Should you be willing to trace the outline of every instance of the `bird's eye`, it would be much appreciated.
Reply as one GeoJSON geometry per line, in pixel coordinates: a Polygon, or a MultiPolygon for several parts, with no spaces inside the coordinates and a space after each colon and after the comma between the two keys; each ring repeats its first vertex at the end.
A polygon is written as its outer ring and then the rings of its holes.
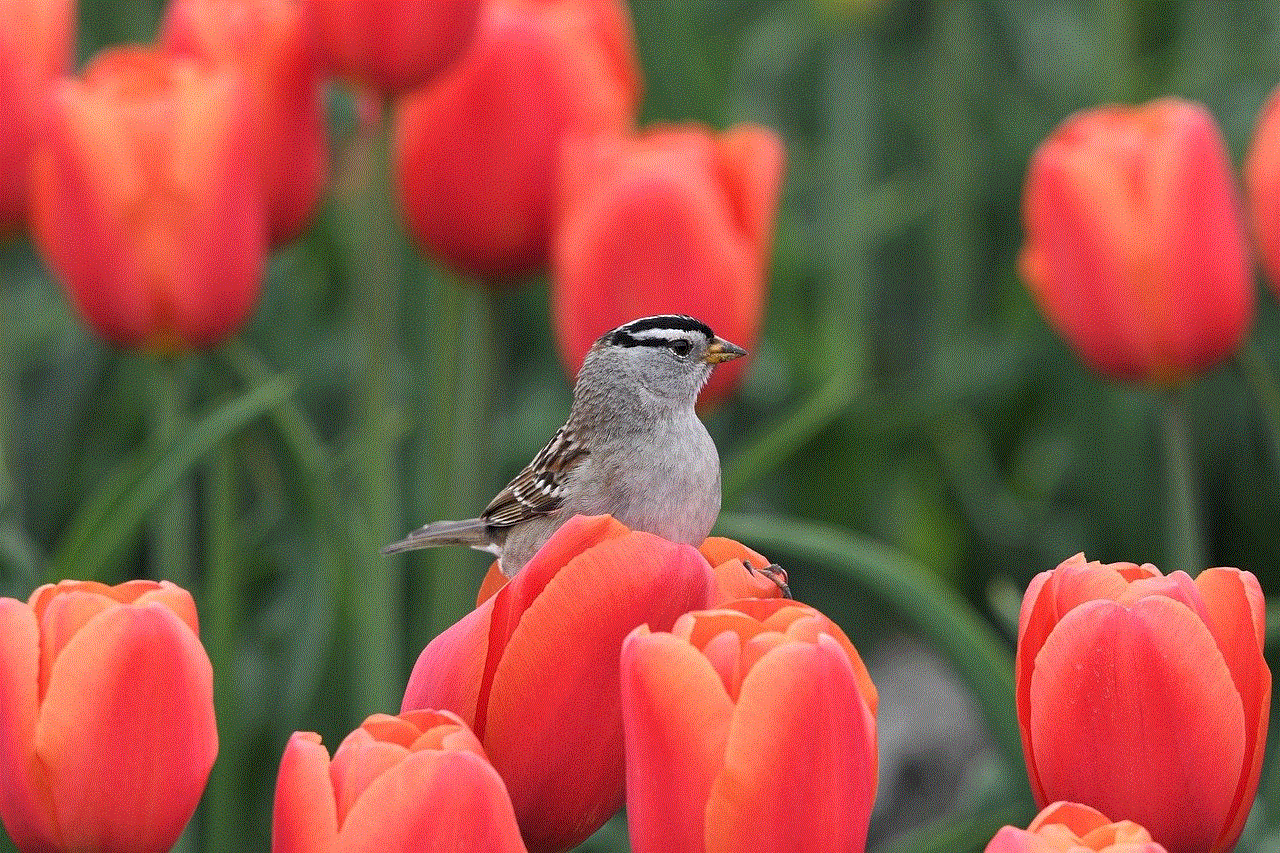
{"type": "Polygon", "coordinates": [[[671,343],[670,347],[675,354],[679,357],[684,358],[688,357],[692,348],[691,342],[680,340],[671,343]]]}

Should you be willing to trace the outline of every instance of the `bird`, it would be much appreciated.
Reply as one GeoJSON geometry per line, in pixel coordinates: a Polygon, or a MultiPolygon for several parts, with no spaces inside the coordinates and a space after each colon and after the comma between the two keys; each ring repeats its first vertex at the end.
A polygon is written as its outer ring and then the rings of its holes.
{"type": "Polygon", "coordinates": [[[721,502],[720,462],[715,445],[695,410],[696,399],[716,365],[747,355],[747,350],[715,335],[707,324],[687,315],[667,314],[637,318],[601,335],[588,350],[576,379],[569,418],[525,467],[495,496],[478,518],[428,523],[381,550],[386,555],[445,545],[464,545],[497,555],[502,574],[512,578],[564,522],[575,515],[610,515],[630,528],[696,547],[707,537],[718,515],[721,502]]]}

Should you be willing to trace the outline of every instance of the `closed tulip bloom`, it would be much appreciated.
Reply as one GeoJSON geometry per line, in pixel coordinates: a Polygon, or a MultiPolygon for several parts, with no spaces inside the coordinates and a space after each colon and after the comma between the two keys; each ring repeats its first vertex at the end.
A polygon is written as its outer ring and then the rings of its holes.
{"type": "Polygon", "coordinates": [[[429,252],[460,271],[486,278],[523,274],[546,264],[552,230],[553,194],[561,142],[572,133],[623,132],[632,126],[639,98],[640,82],[629,19],[621,0],[490,0],[483,9],[474,38],[466,52],[436,83],[405,98],[397,112],[393,155],[396,185],[408,230],[429,252]]]}
{"type": "Polygon", "coordinates": [[[29,159],[37,136],[47,118],[53,84],[67,72],[73,54],[76,4],[71,0],[0,0],[0,108],[6,123],[0,137],[0,236],[23,223],[27,216],[29,159]]]}
{"type": "MultiPolygon", "coordinates": [[[[553,262],[553,318],[562,361],[572,376],[598,335],[637,316],[667,313],[691,314],[706,321],[721,334],[751,350],[759,334],[765,300],[766,274],[783,169],[784,149],[778,134],[766,128],[745,124],[718,134],[699,126],[656,127],[636,136],[576,136],[567,143],[561,155],[553,262]]],[[[721,398],[739,381],[746,358],[716,370],[702,399],[721,398]]]]}
{"type": "Polygon", "coordinates": [[[330,74],[387,94],[399,94],[426,84],[457,58],[471,38],[483,0],[302,0],[322,64],[330,74]]]}
{"type": "Polygon", "coordinates": [[[1008,825],[999,831],[985,849],[985,853],[1082,853],[1087,850],[1102,853],[1167,853],[1164,847],[1153,841],[1148,830],[1130,821],[1112,822],[1097,810],[1076,803],[1056,802],[1045,808],[1024,831],[1008,825]]]}
{"type": "Polygon", "coordinates": [[[1078,555],[1032,580],[1021,608],[1016,674],[1018,713],[1032,790],[1041,805],[1058,800],[1076,801],[1144,826],[1170,853],[1215,853],[1232,850],[1251,808],[1260,773],[1270,705],[1271,675],[1262,654],[1266,604],[1255,576],[1234,568],[1209,568],[1193,580],[1181,571],[1164,576],[1153,565],[1101,564],[1078,555]]]}
{"type": "Polygon", "coordinates": [[[1273,291],[1280,295],[1280,109],[1280,86],[1271,93],[1259,116],[1244,166],[1244,176],[1254,237],[1262,265],[1270,281],[1273,291]]]}
{"type": "Polygon", "coordinates": [[[526,843],[534,851],[565,851],[586,839],[622,805],[624,772],[617,658],[625,636],[640,623],[669,628],[680,614],[705,606],[713,584],[709,564],[691,547],[630,530],[610,517],[575,517],[563,525],[516,576],[468,615],[435,638],[419,656],[405,693],[403,710],[438,706],[453,711],[471,726],[506,784],[526,843]]]}
{"type": "Polygon", "coordinates": [[[0,597],[0,816],[14,844],[24,853],[156,853],[172,848],[199,802],[218,749],[210,662],[199,640],[195,606],[189,593],[168,582],[133,581],[112,587],[92,582],[65,581],[36,589],[27,603],[0,597]]]}
{"type": "Polygon", "coordinates": [[[176,0],[168,6],[160,37],[167,48],[210,63],[230,62],[246,79],[252,125],[261,147],[262,186],[266,196],[269,243],[277,247],[297,237],[312,214],[327,179],[327,133],[319,67],[299,6],[291,0],[176,0]]]}
{"type": "Polygon", "coordinates": [[[230,67],[207,70],[189,58],[173,57],[155,48],[123,47],[99,53],[80,79],[65,80],[56,91],[50,131],[33,161],[33,228],[38,246],[87,322],[111,343],[168,352],[216,344],[232,334],[245,320],[258,297],[263,269],[265,230],[260,171],[242,80],[230,67]]]}
{"type": "Polygon", "coordinates": [[[318,734],[296,731],[284,751],[277,780],[274,808],[273,853],[388,853],[394,851],[450,851],[454,853],[512,853],[524,851],[512,807],[500,777],[490,765],[478,740],[458,717],[445,711],[419,710],[396,716],[373,714],[344,740],[331,759],[318,734]]]}
{"type": "Polygon", "coordinates": [[[746,599],[720,609],[685,614],[667,634],[640,627],[627,638],[621,657],[623,718],[626,738],[628,817],[632,848],[636,853],[799,850],[814,851],[863,851],[877,783],[876,691],[856,650],[836,625],[814,609],[789,600],[746,599]]]}
{"type": "Polygon", "coordinates": [[[1247,244],[1235,184],[1223,139],[1209,112],[1199,104],[1168,97],[1139,107],[1108,106],[1081,112],[1067,119],[1035,152],[1027,173],[1023,210],[1026,240],[1021,258],[1022,273],[1049,322],[1091,367],[1117,378],[1173,385],[1216,363],[1236,350],[1253,317],[1253,286],[1247,244]]]}

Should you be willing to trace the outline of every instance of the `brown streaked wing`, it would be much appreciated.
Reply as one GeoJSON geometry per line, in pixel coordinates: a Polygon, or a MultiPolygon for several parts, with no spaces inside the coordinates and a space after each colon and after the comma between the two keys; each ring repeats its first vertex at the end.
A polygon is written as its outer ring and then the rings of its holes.
{"type": "Polygon", "coordinates": [[[559,429],[533,459],[489,504],[482,517],[490,527],[509,527],[531,518],[551,513],[560,507],[563,498],[564,477],[588,452],[578,441],[567,423],[559,429]]]}

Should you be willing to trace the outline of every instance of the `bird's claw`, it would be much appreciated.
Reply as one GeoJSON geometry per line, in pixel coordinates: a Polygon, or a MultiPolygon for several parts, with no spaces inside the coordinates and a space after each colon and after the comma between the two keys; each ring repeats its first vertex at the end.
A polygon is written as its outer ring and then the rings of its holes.
{"type": "Polygon", "coordinates": [[[759,569],[754,568],[749,561],[743,560],[744,566],[750,574],[761,574],[777,585],[783,596],[788,599],[793,598],[788,583],[789,578],[786,570],[776,563],[771,563],[759,569]]]}

